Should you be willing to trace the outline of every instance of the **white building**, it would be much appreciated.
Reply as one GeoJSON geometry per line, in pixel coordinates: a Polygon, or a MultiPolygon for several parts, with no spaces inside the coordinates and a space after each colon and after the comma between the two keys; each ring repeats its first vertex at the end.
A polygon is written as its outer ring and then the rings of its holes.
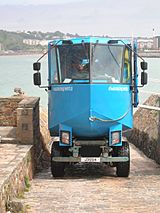
{"type": "MultiPolygon", "coordinates": [[[[53,36],[53,39],[51,40],[45,40],[31,39],[23,39],[23,43],[29,45],[34,46],[38,45],[47,46],[49,42],[55,39],[59,39],[61,38],[57,36],[53,36]]],[[[62,38],[69,38],[71,37],[65,36],[62,38]]]]}
{"type": "Polygon", "coordinates": [[[140,50],[145,49],[152,49],[153,47],[153,39],[138,39],[137,41],[138,45],[138,49],[140,50]]]}
{"type": "Polygon", "coordinates": [[[32,39],[23,39],[23,43],[29,45],[36,45],[40,44],[40,40],[32,39]]]}

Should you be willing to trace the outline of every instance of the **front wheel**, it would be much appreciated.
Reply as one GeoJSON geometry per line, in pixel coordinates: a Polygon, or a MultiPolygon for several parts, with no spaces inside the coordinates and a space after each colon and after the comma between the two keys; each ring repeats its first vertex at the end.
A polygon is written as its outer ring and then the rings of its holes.
{"type": "Polygon", "coordinates": [[[54,142],[52,145],[51,153],[51,172],[54,178],[55,177],[63,177],[65,174],[65,163],[61,162],[56,162],[52,160],[53,157],[61,157],[62,155],[62,153],[58,145],[58,142],[54,142]]]}
{"type": "Polygon", "coordinates": [[[118,177],[128,177],[130,172],[130,157],[129,143],[126,141],[124,142],[122,142],[122,146],[120,147],[118,147],[118,152],[117,150],[118,157],[128,157],[129,159],[127,162],[118,162],[116,168],[117,168],[116,173],[118,177]]]}

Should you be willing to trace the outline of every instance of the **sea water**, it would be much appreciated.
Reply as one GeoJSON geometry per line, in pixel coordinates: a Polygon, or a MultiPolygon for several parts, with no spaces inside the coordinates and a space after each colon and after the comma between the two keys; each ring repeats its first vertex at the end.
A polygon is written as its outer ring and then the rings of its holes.
{"type": "MultiPolygon", "coordinates": [[[[148,71],[147,69],[148,77],[148,84],[141,88],[139,88],[139,101],[141,104],[152,94],[159,94],[160,96],[160,58],[145,58],[145,59],[148,63],[148,71]]],[[[141,70],[139,67],[139,74],[141,70]]],[[[140,80],[140,77],[139,78],[140,80]]]]}
{"type": "MultiPolygon", "coordinates": [[[[24,91],[26,95],[32,96],[36,96],[40,97],[40,105],[46,108],[47,108],[47,104],[48,100],[47,93],[45,89],[41,89],[33,85],[33,63],[37,61],[37,59],[41,56],[37,55],[19,55],[17,56],[0,56],[0,97],[5,97],[9,96],[14,95],[14,88],[21,88],[23,92],[24,91]]],[[[142,103],[153,93],[160,93],[160,58],[147,58],[145,59],[148,63],[148,71],[147,69],[149,81],[148,85],[142,88],[139,88],[139,102],[142,103]]],[[[48,72],[47,57],[46,57],[42,59],[41,64],[42,85],[47,87],[48,72]]],[[[140,72],[140,67],[139,70],[140,72]]]]}
{"type": "MultiPolygon", "coordinates": [[[[14,88],[21,88],[23,92],[24,91],[26,95],[31,96],[36,96],[40,97],[40,103],[43,107],[47,108],[47,93],[45,89],[41,89],[33,85],[33,72],[34,74],[33,67],[33,63],[37,61],[37,59],[41,56],[37,55],[19,55],[17,56],[0,56],[0,97],[5,97],[10,96],[15,94],[14,92],[14,88]]],[[[47,87],[47,74],[47,56],[46,58],[42,60],[41,69],[42,84],[47,87]]]]}

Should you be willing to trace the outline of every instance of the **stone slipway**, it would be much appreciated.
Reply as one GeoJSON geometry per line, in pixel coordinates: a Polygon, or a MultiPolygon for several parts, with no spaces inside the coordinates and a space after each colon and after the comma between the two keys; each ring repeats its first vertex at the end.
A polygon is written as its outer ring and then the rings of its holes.
{"type": "Polygon", "coordinates": [[[16,197],[20,197],[24,194],[23,193],[28,186],[29,180],[31,180],[33,176],[34,169],[33,152],[33,146],[29,145],[6,144],[0,144],[0,213],[5,213],[8,211],[13,212],[12,209],[12,202],[16,197]]]}

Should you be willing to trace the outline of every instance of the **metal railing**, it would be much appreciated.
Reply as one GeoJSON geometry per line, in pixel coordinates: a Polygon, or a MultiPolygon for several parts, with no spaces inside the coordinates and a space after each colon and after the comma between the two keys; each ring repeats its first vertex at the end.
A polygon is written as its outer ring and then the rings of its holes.
{"type": "Polygon", "coordinates": [[[160,107],[156,107],[147,105],[143,105],[139,104],[138,107],[146,109],[153,110],[160,111],[160,107]]]}

